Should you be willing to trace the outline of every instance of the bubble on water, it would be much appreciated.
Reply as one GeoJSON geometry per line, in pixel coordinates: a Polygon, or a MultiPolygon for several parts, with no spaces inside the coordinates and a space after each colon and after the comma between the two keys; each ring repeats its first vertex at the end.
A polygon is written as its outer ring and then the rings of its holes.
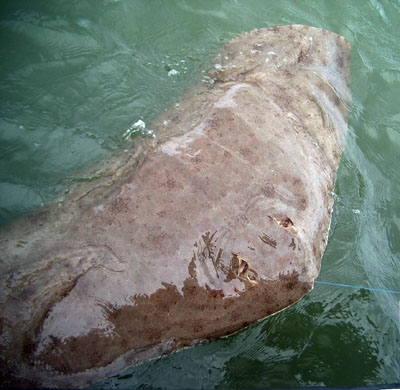
{"type": "Polygon", "coordinates": [[[172,69],[168,72],[168,76],[174,76],[179,74],[180,72],[174,69],[172,69]]]}
{"type": "Polygon", "coordinates": [[[155,134],[153,130],[146,130],[142,133],[145,135],[150,137],[155,138],[155,134]]]}
{"type": "Polygon", "coordinates": [[[143,135],[146,131],[146,125],[144,121],[140,119],[133,124],[124,132],[123,137],[124,140],[127,140],[131,138],[133,134],[138,133],[142,133],[143,135]]]}
{"type": "Polygon", "coordinates": [[[77,20],[77,24],[81,27],[86,28],[86,29],[89,28],[91,24],[89,20],[84,18],[81,18],[77,20]]]}
{"type": "Polygon", "coordinates": [[[212,78],[208,76],[203,76],[202,82],[205,83],[207,83],[213,85],[215,82],[216,81],[212,78]]]}
{"type": "Polygon", "coordinates": [[[329,193],[331,194],[332,198],[336,201],[340,201],[340,197],[334,192],[329,193]]]}

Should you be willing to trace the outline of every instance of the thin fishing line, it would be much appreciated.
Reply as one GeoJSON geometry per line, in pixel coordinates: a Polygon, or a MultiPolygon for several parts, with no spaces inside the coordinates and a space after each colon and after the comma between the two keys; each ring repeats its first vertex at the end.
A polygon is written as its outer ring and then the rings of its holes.
{"type": "Polygon", "coordinates": [[[318,284],[335,286],[340,287],[344,287],[372,291],[389,293],[396,294],[400,294],[400,291],[384,289],[375,288],[369,287],[357,286],[344,284],[331,282],[319,281],[314,281],[314,283],[318,284]]]}

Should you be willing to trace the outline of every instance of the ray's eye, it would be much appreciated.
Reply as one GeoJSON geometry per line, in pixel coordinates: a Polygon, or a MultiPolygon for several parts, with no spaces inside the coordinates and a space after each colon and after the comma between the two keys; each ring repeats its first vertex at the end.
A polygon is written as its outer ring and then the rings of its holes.
{"type": "Polygon", "coordinates": [[[285,228],[289,227],[294,225],[292,221],[289,217],[286,217],[284,218],[279,222],[281,226],[283,226],[285,228]]]}

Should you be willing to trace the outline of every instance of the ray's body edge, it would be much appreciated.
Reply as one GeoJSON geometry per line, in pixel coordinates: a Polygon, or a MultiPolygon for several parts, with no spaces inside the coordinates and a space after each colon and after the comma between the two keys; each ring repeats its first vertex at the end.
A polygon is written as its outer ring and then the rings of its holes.
{"type": "Polygon", "coordinates": [[[232,334],[257,321],[291,306],[312,289],[327,241],[333,204],[332,192],[347,130],[347,107],[349,103],[349,43],[336,34],[306,26],[285,26],[253,31],[234,39],[225,47],[222,61],[212,75],[216,81],[213,89],[184,100],[179,110],[170,110],[155,123],[173,123],[175,136],[162,138],[161,144],[141,154],[117,162],[114,175],[79,195],[79,189],[68,196],[61,209],[54,206],[30,216],[3,230],[1,240],[1,322],[2,372],[8,384],[31,386],[84,386],[116,373],[127,367],[200,342],[232,334]]]}

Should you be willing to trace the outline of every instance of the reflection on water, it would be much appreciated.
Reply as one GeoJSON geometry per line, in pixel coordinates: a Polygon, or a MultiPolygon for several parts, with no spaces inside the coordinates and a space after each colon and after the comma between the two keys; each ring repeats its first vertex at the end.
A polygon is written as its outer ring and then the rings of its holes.
{"type": "MultiPolygon", "coordinates": [[[[0,4],[1,56],[0,91],[0,217],[3,224],[30,210],[62,195],[71,177],[101,159],[132,146],[132,141],[124,140],[123,133],[140,120],[149,125],[152,119],[178,101],[186,87],[202,79],[211,59],[221,45],[240,33],[254,28],[296,23],[309,24],[343,34],[352,44],[351,84],[354,104],[349,119],[350,134],[338,175],[335,209],[328,246],[324,257],[320,280],[396,290],[400,290],[400,120],[400,54],[398,39],[400,32],[400,7],[397,1],[356,0],[352,2],[311,1],[219,0],[197,2],[178,0],[168,2],[100,0],[84,1],[58,0],[52,3],[16,0],[0,4]]],[[[298,304],[231,337],[144,364],[103,382],[98,387],[141,388],[229,388],[322,385],[338,386],[400,382],[400,296],[317,285],[312,293],[298,304]]]]}

